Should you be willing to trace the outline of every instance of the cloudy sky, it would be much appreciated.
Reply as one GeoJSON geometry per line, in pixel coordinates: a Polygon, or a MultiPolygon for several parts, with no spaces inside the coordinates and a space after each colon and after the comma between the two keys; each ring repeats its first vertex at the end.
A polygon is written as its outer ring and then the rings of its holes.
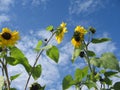
{"type": "MultiPolygon", "coordinates": [[[[73,47],[70,42],[71,37],[76,26],[77,25],[82,25],[86,27],[92,26],[96,28],[97,31],[95,36],[98,37],[109,37],[113,39],[111,40],[113,41],[102,44],[98,45],[100,46],[92,45],[91,44],[90,49],[96,51],[98,55],[99,55],[104,52],[108,52],[109,51],[115,53],[118,59],[120,58],[120,41],[119,37],[120,31],[119,33],[120,19],[120,1],[118,0],[66,0],[0,0],[0,29],[4,28],[2,27],[7,27],[11,29],[11,30],[15,30],[19,31],[21,36],[21,40],[19,41],[17,46],[24,52],[26,56],[29,60],[30,64],[33,65],[36,55],[36,54],[33,50],[38,40],[46,38],[49,38],[50,34],[50,33],[46,32],[45,29],[48,25],[52,25],[56,27],[63,21],[67,23],[68,32],[65,36],[64,41],[59,45],[57,45],[55,39],[52,39],[50,43],[58,46],[61,53],[60,54],[61,56],[58,64],[55,63],[45,56],[45,53],[41,56],[39,62],[42,66],[43,70],[42,73],[41,78],[37,80],[41,85],[45,85],[46,83],[46,90],[62,90],[61,84],[62,82],[63,77],[67,75],[68,74],[73,74],[76,68],[80,68],[86,65],[84,61],[83,60],[79,58],[73,65],[70,60],[72,55],[73,47]]],[[[18,88],[18,90],[23,90],[27,76],[24,69],[21,65],[17,65],[19,66],[10,67],[9,70],[10,75],[14,75],[16,73],[22,72],[22,75],[12,83],[12,86],[18,88]]],[[[30,84],[34,81],[31,79],[30,84]]],[[[74,90],[74,88],[71,88],[71,90],[74,90]]]]}

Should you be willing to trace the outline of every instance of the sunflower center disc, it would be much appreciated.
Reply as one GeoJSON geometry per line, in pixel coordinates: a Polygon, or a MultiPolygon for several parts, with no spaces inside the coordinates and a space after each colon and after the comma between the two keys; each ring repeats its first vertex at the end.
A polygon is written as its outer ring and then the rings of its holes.
{"type": "Polygon", "coordinates": [[[6,32],[2,34],[2,37],[7,40],[9,40],[11,38],[11,34],[6,32]]]}

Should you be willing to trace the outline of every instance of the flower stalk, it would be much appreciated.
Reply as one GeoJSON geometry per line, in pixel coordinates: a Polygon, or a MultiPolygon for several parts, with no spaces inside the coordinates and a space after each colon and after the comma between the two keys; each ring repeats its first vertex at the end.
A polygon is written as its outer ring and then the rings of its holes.
{"type": "MultiPolygon", "coordinates": [[[[43,48],[38,54],[32,68],[31,73],[33,70],[33,69],[37,63],[41,55],[44,50],[43,48]]],[[[47,45],[55,34],[57,32],[52,32],[52,35],[51,36],[47,41],[44,46],[48,46],[47,45]]],[[[29,82],[32,74],[30,73],[27,80],[25,87],[25,89],[23,90],[26,90],[29,82]]]]}

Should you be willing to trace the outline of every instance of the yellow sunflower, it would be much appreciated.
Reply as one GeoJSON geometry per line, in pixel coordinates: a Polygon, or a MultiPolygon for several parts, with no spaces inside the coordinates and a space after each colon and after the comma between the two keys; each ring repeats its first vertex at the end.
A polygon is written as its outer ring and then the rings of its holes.
{"type": "Polygon", "coordinates": [[[63,22],[59,25],[61,26],[57,29],[56,36],[57,37],[55,37],[59,45],[63,39],[65,33],[67,32],[66,23],[63,22]]]}
{"type": "Polygon", "coordinates": [[[74,34],[72,38],[71,42],[75,48],[76,46],[77,48],[81,46],[83,39],[84,41],[84,36],[87,32],[88,31],[83,28],[85,27],[80,26],[76,26],[74,34]]]}
{"type": "Polygon", "coordinates": [[[1,33],[0,34],[0,44],[2,47],[7,46],[11,46],[12,44],[12,46],[16,44],[17,40],[19,40],[20,39],[19,34],[19,32],[15,31],[12,32],[9,28],[3,28],[1,33]]]}

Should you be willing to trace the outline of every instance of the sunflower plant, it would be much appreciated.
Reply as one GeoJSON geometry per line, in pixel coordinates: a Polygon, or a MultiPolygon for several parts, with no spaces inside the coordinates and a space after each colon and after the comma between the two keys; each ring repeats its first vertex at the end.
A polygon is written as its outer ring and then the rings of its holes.
{"type": "MultiPolygon", "coordinates": [[[[108,38],[95,38],[93,37],[96,31],[95,28],[91,27],[90,27],[87,29],[86,29],[82,26],[76,26],[74,33],[72,37],[71,42],[74,48],[73,52],[72,59],[71,59],[73,63],[76,61],[77,58],[77,61],[79,56],[82,59],[84,59],[87,65],[85,67],[81,68],[76,68],[76,71],[74,73],[74,77],[71,75],[69,75],[65,76],[62,82],[62,84],[63,90],[65,90],[73,86],[77,89],[75,90],[84,90],[82,89],[86,86],[89,89],[94,88],[96,90],[119,90],[120,86],[120,82],[113,83],[111,79],[111,77],[116,77],[120,70],[119,63],[117,59],[114,54],[110,52],[107,52],[103,53],[99,58],[95,53],[95,52],[89,49],[89,45],[92,44],[97,44],[106,42],[112,40],[108,38]]],[[[119,76],[118,80],[120,78],[119,76]]]]}

